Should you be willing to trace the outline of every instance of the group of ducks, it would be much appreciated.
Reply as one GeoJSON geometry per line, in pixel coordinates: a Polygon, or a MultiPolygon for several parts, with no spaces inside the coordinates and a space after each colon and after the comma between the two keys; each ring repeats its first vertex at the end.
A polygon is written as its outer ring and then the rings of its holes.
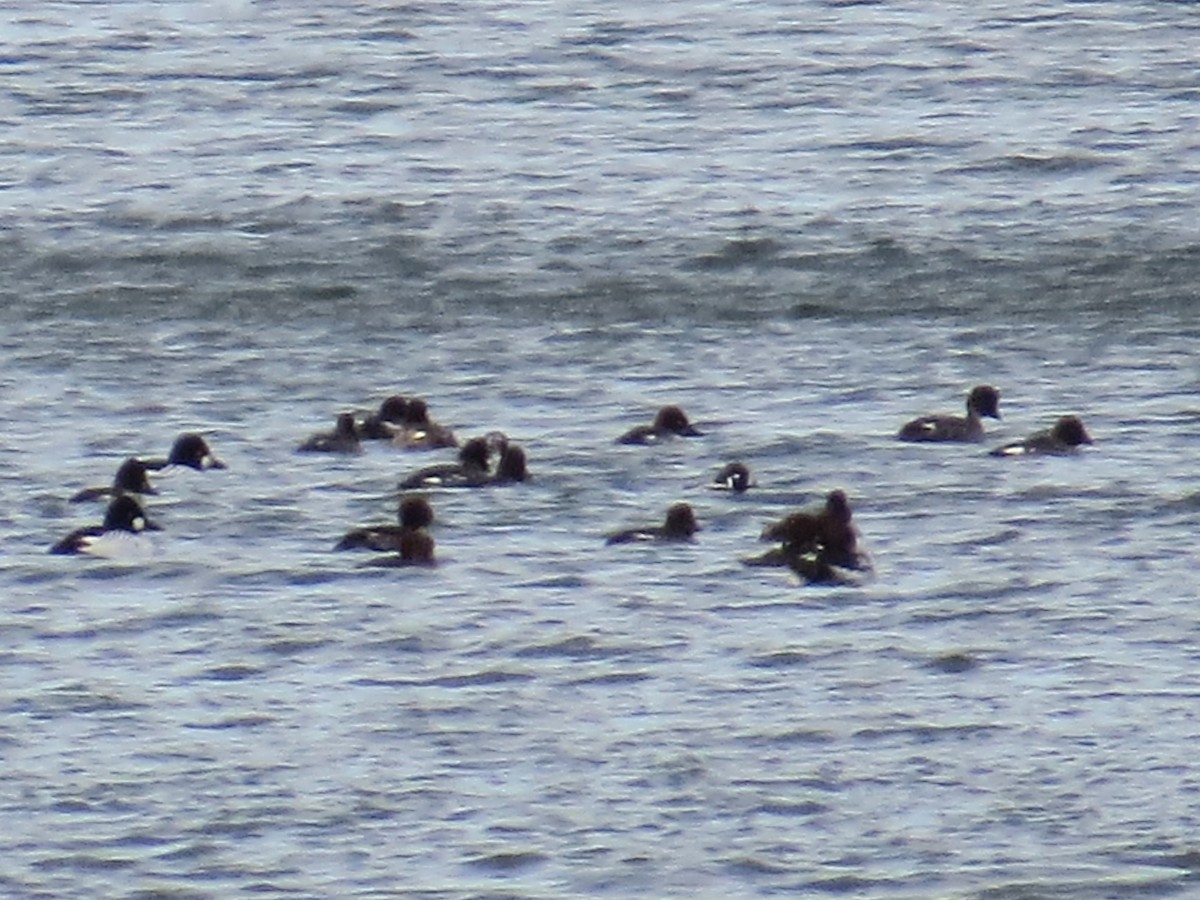
{"type": "MultiPolygon", "coordinates": [[[[779,546],[747,564],[788,566],[807,582],[848,583],[847,571],[870,571],[866,555],[860,552],[847,496],[841,490],[831,493],[820,511],[794,513],[765,530],[763,537],[777,542],[779,546]]],[[[452,431],[430,419],[423,400],[393,396],[383,401],[378,411],[360,419],[351,413],[339,413],[333,431],[314,434],[299,445],[299,452],[360,453],[365,440],[382,440],[405,450],[456,446],[452,431]]],[[[524,451],[502,433],[494,431],[461,444],[457,462],[421,468],[399,482],[401,492],[434,488],[468,488],[519,483],[529,479],[524,451]],[[493,453],[498,457],[494,470],[489,466],[493,453]]],[[[426,496],[409,494],[400,499],[398,523],[352,529],[334,546],[336,550],[367,549],[381,554],[365,564],[371,566],[435,565],[434,542],[428,530],[435,516],[426,496]]],[[[692,505],[682,502],[671,506],[662,525],[626,529],[606,535],[606,544],[692,540],[700,528],[692,505]]],[[[618,444],[651,445],[683,437],[702,436],[678,405],[661,407],[653,422],[632,428],[616,439],[618,444]]],[[[722,467],[710,487],[742,493],[753,485],[749,469],[738,461],[722,467]]]]}
{"type": "MultiPolygon", "coordinates": [[[[441,488],[475,488],[522,483],[529,479],[525,451],[497,430],[459,443],[452,430],[430,419],[426,402],[421,399],[394,395],[384,400],[377,411],[360,419],[350,412],[339,413],[333,431],[314,434],[299,445],[298,452],[362,453],[362,441],[385,441],[395,448],[407,450],[427,450],[458,447],[457,461],[423,467],[404,478],[398,486],[401,491],[441,488]],[[495,468],[491,466],[493,454],[496,458],[495,468]]],[[[400,500],[398,525],[377,525],[353,529],[335,544],[334,550],[367,549],[384,554],[369,561],[366,565],[390,567],[435,565],[434,542],[428,530],[434,519],[432,507],[423,495],[408,495],[400,500]]]]}
{"type": "MultiPolygon", "coordinates": [[[[760,556],[742,560],[747,566],[785,566],[807,584],[857,584],[872,570],[869,556],[862,551],[847,495],[841,490],[833,490],[819,509],[792,513],[762,530],[761,539],[778,545],[760,556]]],[[[910,442],[982,442],[985,437],[983,417],[999,419],[999,390],[987,384],[972,388],[966,400],[966,415],[923,415],[904,424],[896,435],[899,440],[910,442]]],[[[1070,455],[1092,440],[1078,416],[1070,415],[1059,418],[1052,427],[992,449],[990,456],[1070,455]]],[[[699,528],[691,505],[679,502],[669,509],[664,524],[654,528],[628,530],[609,535],[608,544],[645,540],[690,540],[699,528]]],[[[622,443],[654,443],[667,439],[700,435],[678,406],[662,407],[652,425],[635,427],[617,440],[622,443]]],[[[723,466],[710,486],[742,493],[754,484],[747,466],[736,462],[723,466]]]]}
{"type": "Polygon", "coordinates": [[[353,413],[343,412],[337,416],[333,431],[315,433],[299,445],[298,452],[356,454],[363,453],[363,440],[385,441],[398,448],[408,450],[431,450],[443,448],[459,448],[458,462],[423,468],[404,479],[399,486],[403,490],[433,487],[480,487],[492,484],[508,484],[525,481],[528,477],[525,452],[519,445],[509,442],[506,435],[497,431],[468,440],[460,447],[452,430],[430,419],[425,400],[394,395],[383,401],[377,411],[360,420],[353,413]],[[495,470],[489,469],[493,452],[499,458],[495,470]]]}
{"type": "Polygon", "coordinates": [[[101,500],[109,500],[102,525],[77,528],[49,548],[52,554],[85,554],[99,556],[122,555],[122,548],[130,536],[136,536],[148,531],[160,531],[162,527],[146,516],[140,498],[159,493],[149,480],[149,473],[184,467],[200,471],[226,468],[226,464],[213,454],[202,435],[195,433],[184,433],[176,438],[166,458],[129,457],[119,466],[111,485],[82,489],[69,499],[73,503],[101,500]]]}
{"type": "MultiPolygon", "coordinates": [[[[985,436],[981,418],[988,417],[999,420],[999,390],[989,385],[978,385],[971,390],[966,401],[967,416],[937,415],[923,416],[906,423],[896,435],[901,440],[913,442],[982,442],[985,436]]],[[[999,446],[990,451],[991,456],[1064,455],[1075,453],[1081,445],[1094,443],[1081,419],[1073,414],[1059,418],[1051,428],[1039,431],[1021,440],[999,446]]]]}
{"type": "MultiPolygon", "coordinates": [[[[347,411],[338,415],[333,431],[315,434],[297,446],[298,452],[363,453],[363,441],[384,441],[401,449],[422,450],[458,447],[458,462],[423,467],[400,481],[400,491],[440,488],[474,488],[521,483],[529,479],[524,450],[497,430],[459,444],[452,430],[431,420],[424,400],[396,395],[384,400],[377,411],[361,417],[347,411]]],[[[834,489],[819,509],[792,513],[765,528],[760,537],[777,545],[758,557],[742,560],[748,566],[785,566],[808,584],[858,584],[871,573],[870,557],[861,549],[847,494],[834,489]]],[[[75,530],[52,547],[50,552],[108,555],[100,545],[114,536],[160,529],[144,513],[139,497],[156,493],[147,474],[178,465],[200,470],[226,468],[197,433],[181,434],[165,459],[128,458],[121,464],[111,486],[85,489],[71,498],[73,502],[111,497],[103,524],[75,530]]],[[[365,564],[371,566],[434,566],[434,541],[429,532],[435,514],[426,496],[412,494],[401,497],[398,524],[361,527],[349,531],[334,545],[336,550],[367,549],[382,554],[365,564]]],[[[985,436],[982,418],[1000,418],[998,390],[982,384],[969,391],[965,416],[925,415],[903,425],[896,438],[911,442],[982,442],[985,436]]],[[[1048,429],[990,450],[992,456],[1068,455],[1093,441],[1078,416],[1064,416],[1048,429]]],[[[663,524],[619,531],[606,536],[607,544],[693,540],[700,527],[691,504],[682,501],[669,507],[663,524]]],[[[615,439],[622,444],[647,445],[702,435],[679,406],[662,406],[652,423],[636,426],[615,439]]],[[[755,485],[749,470],[741,461],[722,466],[709,487],[741,493],[755,485]]]]}

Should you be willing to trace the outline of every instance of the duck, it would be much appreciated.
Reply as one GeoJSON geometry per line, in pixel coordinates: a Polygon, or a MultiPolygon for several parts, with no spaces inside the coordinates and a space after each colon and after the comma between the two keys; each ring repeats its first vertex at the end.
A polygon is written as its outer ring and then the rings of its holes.
{"type": "Polygon", "coordinates": [[[399,525],[381,525],[358,528],[347,532],[335,545],[334,550],[338,551],[363,548],[381,552],[393,551],[400,552],[407,536],[412,532],[428,528],[435,521],[431,505],[425,497],[411,494],[400,501],[398,512],[399,525]]]}
{"type": "Polygon", "coordinates": [[[731,491],[737,493],[742,493],[754,485],[749,468],[741,462],[733,462],[722,467],[709,485],[710,489],[731,491]]]}
{"type": "Polygon", "coordinates": [[[91,487],[80,490],[69,499],[71,503],[85,502],[114,497],[123,494],[129,494],[137,496],[158,494],[156,490],[149,481],[147,464],[137,457],[128,457],[118,468],[111,485],[102,487],[91,487]]]}
{"type": "Polygon", "coordinates": [[[406,490],[435,487],[477,487],[491,482],[491,476],[489,472],[490,450],[488,439],[484,437],[478,437],[467,440],[459,450],[458,462],[424,467],[401,481],[399,486],[401,490],[406,490]]]}
{"type": "Polygon", "coordinates": [[[612,533],[606,537],[606,544],[620,544],[640,542],[675,542],[692,541],[695,534],[702,529],[696,519],[693,508],[687,502],[680,502],[669,507],[663,525],[629,529],[612,533]]]}
{"type": "Polygon", "coordinates": [[[226,464],[214,455],[207,442],[201,434],[193,432],[187,432],[179,435],[173,443],[166,458],[154,458],[142,460],[149,470],[157,471],[176,466],[189,468],[199,471],[214,470],[223,470],[227,468],[226,464]]]}
{"type": "Polygon", "coordinates": [[[426,402],[420,398],[410,398],[407,402],[406,412],[402,422],[393,437],[393,444],[399,448],[411,450],[425,450],[458,447],[458,442],[452,430],[433,421],[429,417],[426,402]]]}
{"type": "Polygon", "coordinates": [[[673,405],[660,407],[653,424],[637,426],[629,430],[617,439],[617,443],[638,445],[655,444],[680,436],[687,437],[701,436],[703,433],[694,427],[681,407],[673,405]]]}
{"type": "Polygon", "coordinates": [[[342,413],[337,416],[335,427],[332,432],[323,432],[312,435],[299,445],[297,452],[315,452],[326,453],[359,454],[363,452],[352,413],[342,413]]]}
{"type": "Polygon", "coordinates": [[[990,385],[978,385],[971,390],[966,399],[966,417],[948,415],[928,415],[911,420],[902,427],[896,436],[899,440],[912,442],[979,442],[984,439],[983,416],[1000,420],[999,405],[1000,394],[998,390],[990,385]]]}
{"type": "Polygon", "coordinates": [[[1034,433],[1022,440],[1003,445],[990,451],[989,455],[998,457],[1044,455],[1072,455],[1077,453],[1082,445],[1094,443],[1081,418],[1075,415],[1066,415],[1059,418],[1051,428],[1034,433]]]}
{"type": "Polygon", "coordinates": [[[496,469],[489,483],[499,485],[518,483],[527,481],[529,477],[525,452],[519,445],[505,442],[498,459],[496,469]]]}
{"type": "Polygon", "coordinates": [[[49,550],[50,554],[67,555],[88,555],[106,558],[143,557],[153,552],[153,545],[144,543],[148,537],[144,532],[162,530],[158,524],[147,518],[141,505],[132,495],[123,493],[114,497],[109,504],[102,525],[76,529],[53,545],[49,550]]]}

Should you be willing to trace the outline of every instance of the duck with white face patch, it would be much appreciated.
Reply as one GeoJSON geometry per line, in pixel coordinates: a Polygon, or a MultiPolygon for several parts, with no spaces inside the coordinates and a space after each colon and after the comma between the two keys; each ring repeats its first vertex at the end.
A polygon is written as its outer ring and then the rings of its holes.
{"type": "Polygon", "coordinates": [[[737,493],[742,493],[755,485],[748,467],[739,461],[723,466],[717,473],[713,480],[709,485],[710,489],[730,491],[737,493]]]}
{"type": "Polygon", "coordinates": [[[146,532],[163,530],[158,524],[147,518],[140,504],[131,495],[123,494],[114,498],[107,508],[103,524],[76,529],[51,547],[49,553],[63,555],[86,555],[111,559],[145,559],[155,554],[155,546],[146,532]]]}
{"type": "Polygon", "coordinates": [[[201,471],[227,469],[226,464],[214,455],[204,437],[196,432],[182,433],[176,438],[166,458],[144,459],[143,461],[147,469],[160,470],[172,467],[183,467],[201,471]]]}

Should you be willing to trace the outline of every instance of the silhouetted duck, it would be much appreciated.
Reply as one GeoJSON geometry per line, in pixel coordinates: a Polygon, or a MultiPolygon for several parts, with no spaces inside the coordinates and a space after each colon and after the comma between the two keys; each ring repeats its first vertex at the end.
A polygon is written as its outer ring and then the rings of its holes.
{"type": "Polygon", "coordinates": [[[748,467],[738,461],[726,465],[719,470],[710,486],[711,489],[726,490],[741,493],[754,486],[748,467]]]}
{"type": "Polygon", "coordinates": [[[399,486],[401,490],[435,487],[474,487],[489,483],[491,477],[488,470],[490,454],[488,438],[478,437],[469,440],[459,449],[459,463],[436,465],[423,468],[404,479],[399,486]]]}
{"type": "Polygon", "coordinates": [[[429,417],[426,402],[419,398],[410,398],[407,402],[407,407],[403,421],[393,438],[394,445],[403,449],[422,450],[458,447],[458,442],[452,430],[432,421],[429,417]]]}
{"type": "Polygon", "coordinates": [[[997,389],[988,385],[980,385],[972,389],[966,400],[967,414],[965,418],[951,415],[930,415],[917,418],[905,424],[896,436],[901,440],[915,442],[978,442],[983,440],[984,432],[981,417],[1001,418],[998,408],[1000,395],[997,389]]]}
{"type": "Polygon", "coordinates": [[[1003,445],[990,451],[990,455],[999,457],[1010,456],[1049,455],[1068,455],[1076,453],[1081,445],[1094,443],[1081,419],[1073,414],[1059,418],[1052,428],[1034,433],[1023,440],[1003,445]]]}
{"type": "Polygon", "coordinates": [[[83,554],[108,558],[118,558],[131,555],[144,556],[151,550],[151,546],[143,543],[147,538],[142,532],[161,530],[160,526],[147,518],[140,504],[130,494],[122,494],[115,497],[108,505],[102,525],[86,527],[75,530],[52,546],[49,552],[53,554],[83,554]]]}
{"type": "Polygon", "coordinates": [[[215,456],[202,435],[195,433],[183,433],[176,438],[166,458],[156,458],[142,460],[149,470],[160,470],[174,466],[181,466],[201,471],[213,469],[227,469],[226,464],[215,456]]]}
{"type": "Polygon", "coordinates": [[[157,494],[157,490],[149,483],[147,464],[140,459],[130,456],[119,467],[110,486],[86,488],[78,492],[69,499],[73,503],[111,498],[122,494],[143,495],[157,494]]]}
{"type": "Polygon", "coordinates": [[[677,503],[668,508],[664,525],[624,530],[607,535],[606,544],[612,544],[658,541],[691,541],[695,533],[701,529],[697,521],[692,507],[686,503],[677,503]]]}
{"type": "Polygon", "coordinates": [[[378,410],[364,419],[356,428],[360,440],[393,440],[403,425],[408,407],[408,399],[400,395],[393,395],[382,401],[378,410]]]}
{"type": "Polygon", "coordinates": [[[352,413],[340,413],[337,418],[335,428],[332,432],[323,432],[312,435],[297,447],[299,452],[309,452],[355,454],[361,453],[362,449],[352,413]]]}
{"type": "Polygon", "coordinates": [[[617,439],[618,444],[654,444],[679,436],[702,436],[701,432],[691,425],[687,416],[679,406],[668,405],[660,408],[652,425],[636,426],[617,439]]]}
{"type": "Polygon", "coordinates": [[[351,530],[344,535],[334,548],[337,551],[361,548],[382,552],[393,551],[400,551],[405,537],[411,532],[429,527],[432,523],[434,518],[432,507],[424,497],[416,496],[406,496],[401,501],[398,512],[399,524],[370,526],[351,530]]]}

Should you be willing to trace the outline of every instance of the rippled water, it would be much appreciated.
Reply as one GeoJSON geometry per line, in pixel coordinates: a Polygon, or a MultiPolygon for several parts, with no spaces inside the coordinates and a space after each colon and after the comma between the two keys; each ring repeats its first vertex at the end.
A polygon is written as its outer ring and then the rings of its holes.
{"type": "Polygon", "coordinates": [[[1038,898],[1186,896],[1195,891],[1195,586],[1198,281],[1195,15],[1190,3],[854,4],[362,4],[340,11],[309,4],[3,4],[0,112],[0,386],[4,553],[0,561],[2,816],[0,892],[7,896],[795,896],[1038,898]],[[372,446],[359,458],[296,455],[294,446],[344,408],[370,408],[391,392],[417,393],[463,437],[501,428],[529,451],[531,484],[433,495],[439,567],[420,571],[360,568],[366,555],[330,551],[351,525],[394,521],[398,480],[441,456],[372,446]],[[128,454],[161,455],[182,430],[203,430],[229,470],[164,476],[149,511],[164,527],[154,563],[134,565],[48,556],[49,545],[102,511],[66,503],[78,487],[106,482],[128,454]],[[877,572],[862,588],[804,588],[782,571],[744,568],[764,524],[837,488],[846,489],[877,572]],[[1003,416],[982,448],[897,443],[895,429],[916,413],[960,410],[967,389],[983,381],[1001,387],[1003,416]],[[1098,443],[1073,459],[997,460],[985,448],[1045,426],[1067,411],[1081,414],[1098,443]],[[704,528],[693,545],[605,547],[606,531],[655,521],[678,499],[694,503],[704,528]],[[617,447],[612,439],[668,401],[682,404],[707,435],[657,448],[617,447]],[[742,497],[707,491],[705,482],[730,459],[748,462],[760,485],[742,497]]]}

